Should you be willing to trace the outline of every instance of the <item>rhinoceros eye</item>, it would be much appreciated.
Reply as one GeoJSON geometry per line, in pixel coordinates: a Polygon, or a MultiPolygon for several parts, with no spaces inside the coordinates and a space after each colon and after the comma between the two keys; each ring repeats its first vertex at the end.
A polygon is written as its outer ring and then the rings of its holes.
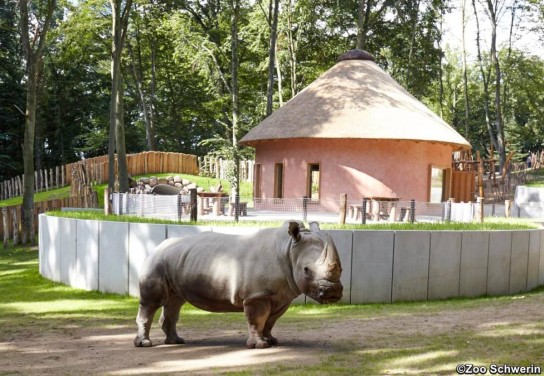
{"type": "Polygon", "coordinates": [[[310,269],[308,267],[304,267],[304,271],[306,276],[309,276],[310,274],[310,269]]]}

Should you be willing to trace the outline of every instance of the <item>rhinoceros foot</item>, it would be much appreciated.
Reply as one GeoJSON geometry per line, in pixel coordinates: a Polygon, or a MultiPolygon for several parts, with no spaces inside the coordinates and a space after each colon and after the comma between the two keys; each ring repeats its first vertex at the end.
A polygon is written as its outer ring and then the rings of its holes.
{"type": "Polygon", "coordinates": [[[140,336],[136,336],[136,337],[134,340],[134,345],[137,347],[152,347],[152,342],[150,339],[142,338],[138,337],[140,336]]]}
{"type": "Polygon", "coordinates": [[[272,336],[268,337],[267,338],[267,343],[272,346],[274,345],[278,345],[279,342],[278,342],[277,338],[276,338],[272,336]]]}
{"type": "Polygon", "coordinates": [[[167,337],[164,342],[166,344],[185,344],[185,343],[184,339],[178,336],[174,337],[167,337]]]}
{"type": "Polygon", "coordinates": [[[271,347],[271,343],[270,345],[267,340],[263,338],[251,338],[247,340],[246,345],[248,349],[254,349],[252,348],[262,349],[271,347]]]}

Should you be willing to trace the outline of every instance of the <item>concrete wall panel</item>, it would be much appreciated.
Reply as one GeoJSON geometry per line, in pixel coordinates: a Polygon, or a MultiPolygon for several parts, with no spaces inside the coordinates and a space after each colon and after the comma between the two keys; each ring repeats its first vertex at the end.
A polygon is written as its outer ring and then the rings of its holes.
{"type": "Polygon", "coordinates": [[[508,231],[498,231],[496,232],[490,232],[487,281],[487,294],[493,296],[508,294],[510,283],[510,266],[512,239],[512,233],[508,231]]]}
{"type": "Polygon", "coordinates": [[[40,262],[39,267],[39,271],[42,276],[53,281],[60,281],[60,221],[58,217],[45,216],[40,216],[39,254],[40,262]]]}
{"type": "Polygon", "coordinates": [[[109,222],[103,221],[100,226],[99,263],[99,287],[100,291],[124,294],[128,294],[128,251],[129,229],[129,224],[121,222],[109,222]]]}
{"type": "Polygon", "coordinates": [[[352,259],[353,237],[353,232],[344,230],[331,230],[327,231],[331,237],[335,245],[340,258],[342,269],[341,282],[343,286],[343,296],[340,302],[349,304],[351,300],[351,291],[352,259]]]}
{"type": "Polygon", "coordinates": [[[393,272],[392,302],[426,300],[428,291],[429,265],[430,243],[430,232],[420,231],[396,231],[395,236],[393,272]]]}
{"type": "Polygon", "coordinates": [[[489,232],[467,231],[463,233],[461,260],[460,285],[460,297],[470,297],[481,296],[486,294],[488,260],[489,240],[489,232]]]}
{"type": "Polygon", "coordinates": [[[528,265],[529,243],[529,231],[514,231],[512,234],[512,250],[511,257],[510,280],[510,293],[512,294],[521,292],[527,290],[527,277],[528,265]]]}
{"type": "Polygon", "coordinates": [[[139,297],[139,280],[140,270],[147,256],[153,253],[155,249],[160,243],[166,239],[166,225],[152,224],[130,223],[129,228],[129,263],[128,270],[129,280],[128,284],[129,288],[129,295],[139,297]]]}
{"type": "Polygon", "coordinates": [[[98,267],[99,263],[98,257],[99,257],[98,249],[99,243],[99,221],[83,220],[78,220],[77,222],[76,271],[76,280],[75,287],[87,290],[98,290],[98,277],[99,271],[98,267]]]}
{"type": "Polygon", "coordinates": [[[540,252],[539,269],[539,286],[544,284],[544,235],[542,235],[542,230],[541,232],[540,252]]]}
{"type": "Polygon", "coordinates": [[[77,220],[68,218],[59,218],[62,231],[60,231],[60,278],[61,282],[70,286],[76,283],[77,277],[77,220]]]}
{"type": "Polygon", "coordinates": [[[535,288],[539,285],[538,281],[539,277],[540,250],[541,236],[541,230],[530,230],[529,248],[528,263],[527,288],[529,291],[535,288]]]}
{"type": "MultiPolygon", "coordinates": [[[[544,284],[544,238],[542,230],[520,231],[463,232],[387,231],[353,231],[335,230],[329,232],[337,247],[343,267],[342,281],[344,288],[343,302],[352,304],[412,300],[438,299],[458,296],[472,296],[517,293],[544,284]]],[[[132,224],[79,220],[40,215],[39,244],[39,270],[44,277],[62,282],[77,288],[108,291],[139,296],[138,281],[139,271],[145,260],[165,238],[194,234],[211,229],[207,227],[143,224],[132,224]]],[[[216,232],[233,233],[251,233],[259,230],[226,227],[224,232],[219,228],[214,228],[216,232]]],[[[293,303],[313,302],[302,294],[293,303]]]]}
{"type": "Polygon", "coordinates": [[[393,231],[354,231],[353,236],[352,270],[351,283],[351,304],[372,303],[390,303],[391,299],[394,238],[395,234],[393,231]]]}
{"type": "Polygon", "coordinates": [[[429,272],[428,299],[444,299],[459,296],[459,278],[462,237],[462,233],[458,232],[435,231],[437,232],[431,232],[431,244],[430,249],[429,272]]]}

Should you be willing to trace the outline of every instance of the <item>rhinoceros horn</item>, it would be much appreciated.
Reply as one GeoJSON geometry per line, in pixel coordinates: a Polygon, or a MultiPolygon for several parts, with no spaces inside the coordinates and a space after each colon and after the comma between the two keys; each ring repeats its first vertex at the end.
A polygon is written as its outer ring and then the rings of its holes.
{"type": "Polygon", "coordinates": [[[326,241],[322,253],[317,261],[317,265],[321,265],[322,270],[327,277],[326,278],[332,281],[336,281],[339,280],[342,270],[340,260],[337,251],[330,241],[326,241]]]}

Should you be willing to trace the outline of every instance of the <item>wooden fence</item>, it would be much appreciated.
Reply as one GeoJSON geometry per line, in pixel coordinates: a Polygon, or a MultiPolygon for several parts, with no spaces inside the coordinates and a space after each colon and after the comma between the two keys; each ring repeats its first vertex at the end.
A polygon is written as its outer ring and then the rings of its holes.
{"type": "MultiPolygon", "coordinates": [[[[143,152],[136,154],[131,154],[127,155],[127,169],[129,174],[133,176],[168,172],[198,175],[198,171],[197,156],[182,153],[160,152],[143,152]]],[[[102,156],[100,157],[90,158],[85,160],[66,165],[66,178],[67,184],[70,184],[74,165],[81,164],[83,165],[89,178],[90,185],[101,184],[108,182],[109,176],[108,165],[108,156],[102,156]]],[[[117,166],[114,171],[117,175],[117,166]]]]}
{"type": "MultiPolygon", "coordinates": [[[[0,238],[3,239],[3,246],[7,248],[9,240],[13,240],[13,244],[16,245],[21,242],[22,226],[22,205],[16,205],[0,208],[0,238]]],[[[59,210],[63,207],[83,207],[84,205],[83,199],[79,197],[70,197],[68,198],[51,200],[34,203],[34,216],[33,223],[34,233],[38,234],[38,215],[52,210],[59,210]]]]}
{"type": "MultiPolygon", "coordinates": [[[[35,192],[40,192],[63,187],[68,184],[65,179],[66,173],[66,166],[57,166],[57,167],[35,171],[35,192]]],[[[23,193],[24,175],[20,175],[8,180],[0,182],[0,201],[14,197],[21,196],[23,193]]]]}
{"type": "MultiPolygon", "coordinates": [[[[83,164],[89,181],[85,183],[90,185],[101,184],[108,182],[109,173],[108,170],[108,155],[87,159],[62,166],[58,166],[50,169],[45,169],[35,172],[35,192],[40,192],[63,187],[67,185],[71,185],[74,171],[78,169],[73,168],[83,164]]],[[[136,154],[131,154],[127,155],[127,161],[128,173],[133,176],[147,174],[172,172],[198,175],[198,162],[196,156],[182,153],[158,152],[143,152],[136,154]]],[[[23,195],[23,189],[24,177],[21,175],[6,181],[0,182],[0,200],[3,200],[23,195]]]]}

